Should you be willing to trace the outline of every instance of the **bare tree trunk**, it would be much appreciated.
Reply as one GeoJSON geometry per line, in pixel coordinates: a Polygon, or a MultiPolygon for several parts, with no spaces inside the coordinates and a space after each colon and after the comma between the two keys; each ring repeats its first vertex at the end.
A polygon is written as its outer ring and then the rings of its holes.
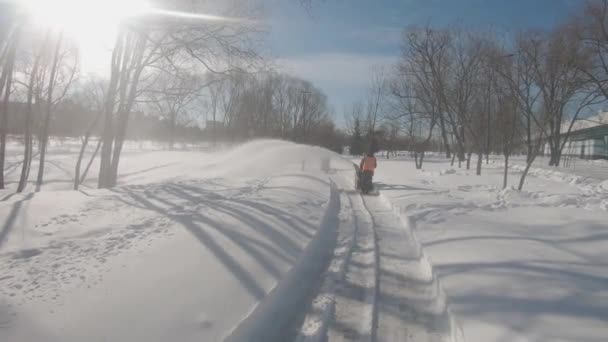
{"type": "Polygon", "coordinates": [[[171,115],[170,126],[170,130],[169,135],[170,133],[169,140],[169,148],[170,150],[174,150],[175,136],[176,118],[174,114],[172,112],[171,115]]]}
{"type": "Polygon", "coordinates": [[[52,63],[51,70],[47,92],[46,106],[46,110],[44,122],[40,136],[40,142],[39,153],[40,151],[39,167],[36,185],[36,191],[39,191],[43,182],[44,169],[47,145],[48,144],[50,119],[52,110],[53,92],[56,79],[55,80],[59,62],[59,56],[62,40],[62,35],[61,32],[57,40],[55,52],[52,63]]]}
{"type": "Polygon", "coordinates": [[[441,132],[443,143],[446,149],[445,154],[446,152],[446,158],[451,158],[451,153],[450,146],[447,135],[447,131],[446,133],[444,118],[442,114],[439,114],[439,120],[441,132]]]}
{"type": "Polygon", "coordinates": [[[471,160],[472,152],[468,152],[467,155],[467,161],[466,166],[467,170],[470,170],[470,164],[471,160]]]}
{"type": "Polygon", "coordinates": [[[509,158],[509,154],[505,154],[504,159],[504,166],[503,185],[503,189],[506,189],[508,184],[508,176],[509,158]]]}
{"type": "Polygon", "coordinates": [[[483,157],[483,153],[480,151],[478,154],[477,166],[476,171],[476,175],[480,176],[482,172],[482,165],[483,157]]]}
{"type": "Polygon", "coordinates": [[[518,190],[522,190],[525,183],[525,180],[530,168],[534,162],[542,146],[543,146],[542,141],[542,136],[541,136],[538,142],[538,144],[535,148],[530,142],[529,145],[529,150],[532,154],[527,157],[527,161],[526,166],[521,176],[518,188],[518,190]]]}
{"type": "Polygon", "coordinates": [[[34,87],[40,62],[46,43],[48,40],[48,34],[34,61],[28,84],[26,113],[25,114],[24,152],[24,156],[20,179],[16,192],[21,193],[25,189],[29,175],[32,156],[32,145],[31,122],[32,112],[33,110],[32,105],[34,93],[34,87]]]}
{"type": "MultiPolygon", "coordinates": [[[[104,114],[102,110],[95,118],[88,128],[85,134],[84,140],[81,147],[75,169],[74,186],[74,190],[78,190],[79,184],[81,183],[80,176],[80,172],[82,160],[91,135],[97,124],[100,118],[104,114]]],[[[100,143],[98,143],[95,153],[96,154],[100,147],[100,143]]],[[[87,167],[87,172],[90,165],[92,160],[87,167]]],[[[101,143],[101,138],[100,141],[101,143]]],[[[83,177],[84,179],[84,174],[83,177]]]]}
{"type": "Polygon", "coordinates": [[[8,129],[8,112],[12,85],[14,64],[17,47],[18,35],[20,34],[16,32],[16,36],[11,44],[10,48],[4,61],[2,78],[4,79],[3,85],[4,87],[4,95],[0,115],[0,189],[5,189],[4,178],[4,173],[6,145],[6,141],[8,129]]]}
{"type": "Polygon", "coordinates": [[[113,121],[115,102],[118,90],[118,85],[121,74],[121,67],[125,62],[124,50],[126,42],[125,31],[119,33],[112,54],[111,71],[110,80],[104,106],[105,111],[103,131],[100,139],[101,143],[100,169],[98,179],[98,188],[111,188],[112,154],[115,134],[113,121]]]}
{"type": "Polygon", "coordinates": [[[455,163],[456,154],[452,154],[451,165],[449,165],[453,167],[455,163]]]}
{"type": "Polygon", "coordinates": [[[424,159],[425,155],[425,151],[423,150],[420,154],[419,161],[419,165],[418,169],[422,169],[424,159]]]}
{"type": "Polygon", "coordinates": [[[522,190],[525,183],[525,180],[531,166],[532,166],[533,160],[532,162],[528,162],[527,161],[526,166],[520,178],[518,189],[520,191],[522,190]]]}
{"type": "Polygon", "coordinates": [[[217,134],[216,115],[216,111],[217,103],[214,97],[213,104],[213,114],[212,112],[213,121],[212,126],[213,124],[212,131],[212,137],[213,147],[215,148],[217,145],[217,134]]]}
{"type": "Polygon", "coordinates": [[[97,144],[96,148],[89,161],[86,168],[85,169],[79,182],[79,184],[83,184],[86,179],[86,177],[94,160],[99,152],[100,149],[102,145],[102,140],[100,139],[97,144]]]}
{"type": "Polygon", "coordinates": [[[75,174],[74,178],[73,187],[74,190],[78,190],[78,189],[80,182],[80,171],[82,159],[84,155],[85,150],[89,140],[89,136],[87,133],[84,138],[79,154],[75,168],[75,174]]]}
{"type": "Polygon", "coordinates": [[[100,140],[101,144],[101,158],[99,175],[98,186],[100,188],[105,188],[110,187],[109,179],[111,170],[111,156],[113,145],[113,137],[114,135],[112,121],[112,115],[111,111],[105,115],[104,126],[103,132],[100,140]]]}
{"type": "Polygon", "coordinates": [[[28,96],[28,103],[26,113],[25,123],[24,144],[24,150],[22,168],[19,183],[17,188],[17,192],[21,193],[26,187],[29,174],[29,168],[31,160],[31,147],[32,141],[30,128],[31,124],[31,100],[32,102],[31,96],[28,96]]]}

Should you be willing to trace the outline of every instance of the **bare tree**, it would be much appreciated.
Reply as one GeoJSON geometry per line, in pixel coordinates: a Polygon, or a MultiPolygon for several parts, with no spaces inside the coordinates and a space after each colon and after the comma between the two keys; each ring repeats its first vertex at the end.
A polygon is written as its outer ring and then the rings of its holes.
{"type": "Polygon", "coordinates": [[[549,131],[547,137],[551,156],[549,165],[556,166],[560,164],[561,154],[573,125],[581,111],[591,105],[599,103],[599,94],[589,87],[588,72],[582,71],[588,68],[590,55],[583,45],[576,28],[570,25],[565,25],[558,28],[538,43],[533,70],[536,85],[540,91],[543,107],[546,112],[549,131]],[[564,122],[568,122],[567,128],[564,133],[562,126],[564,122]]]}
{"type": "Polygon", "coordinates": [[[164,118],[169,124],[169,148],[174,149],[175,131],[178,121],[182,120],[188,109],[197,97],[204,86],[202,80],[197,76],[189,73],[169,74],[163,72],[161,77],[156,80],[152,89],[147,89],[146,102],[153,105],[160,116],[164,118]]]}
{"type": "Polygon", "coordinates": [[[0,96],[2,96],[2,102],[0,106],[0,189],[5,189],[4,173],[6,142],[8,127],[8,114],[10,98],[12,90],[14,70],[18,46],[21,38],[23,22],[16,22],[9,26],[10,28],[3,38],[0,62],[1,67],[0,82],[0,96]]]}
{"type": "Polygon", "coordinates": [[[104,100],[105,96],[104,89],[107,87],[102,80],[93,78],[81,85],[80,92],[77,97],[83,104],[83,107],[92,109],[95,114],[93,119],[82,137],[82,142],[79,154],[75,168],[75,173],[73,187],[74,190],[78,190],[79,186],[86,178],[87,173],[100,149],[102,140],[100,139],[89,161],[85,170],[81,175],[81,166],[83,158],[91,136],[98,125],[104,112],[104,100]]]}
{"type": "Polygon", "coordinates": [[[608,99],[608,0],[591,0],[586,2],[586,6],[581,15],[573,19],[572,25],[576,28],[576,32],[583,45],[587,48],[590,54],[590,63],[579,65],[580,69],[596,87],[596,91],[602,95],[604,99],[608,99]]]}
{"type": "Polygon", "coordinates": [[[27,185],[33,153],[32,143],[32,121],[34,101],[34,95],[40,91],[36,89],[36,87],[43,73],[40,72],[41,61],[46,51],[50,38],[50,32],[47,32],[37,48],[34,48],[33,54],[34,54],[31,66],[25,73],[29,72],[27,85],[26,88],[26,108],[24,128],[24,150],[21,174],[17,189],[18,193],[22,192],[27,185]]]}
{"type": "MultiPolygon", "coordinates": [[[[232,70],[247,70],[255,67],[258,57],[250,43],[250,39],[256,31],[246,20],[211,23],[202,23],[194,18],[190,21],[183,18],[176,20],[168,18],[148,18],[139,22],[134,22],[123,28],[117,38],[112,57],[110,81],[108,87],[104,119],[99,180],[99,188],[115,186],[121,153],[130,116],[137,97],[141,95],[139,87],[141,79],[154,67],[169,65],[174,68],[180,65],[175,60],[188,57],[191,61],[190,65],[212,73],[224,74],[232,70]]],[[[190,11],[196,11],[197,2],[180,2],[177,6],[190,11]]]]}
{"type": "Polygon", "coordinates": [[[46,152],[49,136],[49,127],[53,110],[55,106],[63,100],[70,88],[75,78],[78,68],[78,61],[76,49],[68,46],[67,50],[62,48],[64,44],[63,39],[63,33],[59,32],[54,42],[55,47],[53,56],[51,62],[44,67],[50,68],[50,72],[46,89],[46,94],[44,120],[39,136],[40,144],[40,151],[39,167],[36,185],[38,192],[43,182],[46,152]]]}

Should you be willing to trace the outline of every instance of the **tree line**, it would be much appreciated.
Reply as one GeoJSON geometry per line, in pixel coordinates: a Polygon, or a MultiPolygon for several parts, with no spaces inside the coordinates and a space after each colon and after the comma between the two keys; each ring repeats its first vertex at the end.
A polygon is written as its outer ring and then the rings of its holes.
{"type": "MultiPolygon", "coordinates": [[[[98,186],[102,188],[115,186],[123,147],[126,139],[147,137],[166,140],[170,148],[185,137],[206,139],[214,143],[220,140],[240,141],[257,137],[274,137],[321,145],[339,150],[343,139],[334,126],[326,96],[310,82],[274,71],[257,49],[264,38],[264,29],[252,17],[257,11],[256,4],[236,2],[224,8],[231,20],[202,21],[191,17],[173,18],[157,15],[133,18],[121,24],[111,49],[108,74],[104,78],[85,75],[80,69],[80,49],[60,29],[36,26],[18,2],[1,2],[0,7],[0,173],[0,190],[5,187],[4,176],[7,138],[9,134],[18,134],[23,142],[23,160],[17,192],[22,192],[30,178],[32,159],[39,158],[36,183],[38,191],[43,184],[46,153],[50,136],[79,136],[82,142],[75,168],[74,189],[78,188],[94,159],[100,159],[98,186]],[[95,144],[94,153],[88,153],[90,144],[95,144]],[[200,128],[205,120],[209,127],[200,128]]],[[[157,1],[157,5],[170,10],[194,13],[204,12],[205,1],[157,1]]]]}
{"type": "MultiPolygon", "coordinates": [[[[414,155],[416,168],[421,169],[426,151],[441,149],[452,162],[465,163],[470,168],[472,156],[476,156],[476,173],[481,176],[484,154],[487,162],[491,153],[501,153],[504,157],[504,187],[508,186],[507,173],[510,156],[517,151],[526,154],[526,167],[520,179],[518,188],[522,190],[529,168],[547,144],[550,154],[549,165],[560,166],[563,151],[574,123],[584,114],[595,111],[606,101],[608,93],[608,0],[593,0],[582,3],[581,10],[551,30],[527,30],[504,36],[488,31],[483,32],[463,29],[459,27],[435,28],[430,26],[405,28],[402,35],[401,54],[397,62],[375,73],[369,93],[369,99],[356,105],[346,114],[376,137],[384,137],[389,147],[397,139],[408,139],[408,148],[414,155]]],[[[361,142],[361,133],[351,124],[350,131],[355,148],[361,142]]]]}

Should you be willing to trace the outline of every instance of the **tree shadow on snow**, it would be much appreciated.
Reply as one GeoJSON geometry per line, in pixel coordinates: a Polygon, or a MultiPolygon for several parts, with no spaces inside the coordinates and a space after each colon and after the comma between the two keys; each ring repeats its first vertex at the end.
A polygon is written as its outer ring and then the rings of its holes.
{"type": "Polygon", "coordinates": [[[17,202],[13,203],[11,210],[9,214],[3,223],[2,230],[0,230],[0,248],[1,248],[9,234],[14,228],[16,222],[24,205],[27,205],[27,203],[34,195],[34,193],[30,193],[17,202]]]}
{"type": "MultiPolygon", "coordinates": [[[[451,282],[461,283],[468,277],[472,277],[467,282],[471,287],[460,287],[457,293],[451,293],[450,300],[457,314],[485,321],[495,325],[506,326],[508,331],[499,341],[509,341],[517,339],[519,335],[535,336],[535,340],[544,341],[564,340],[581,341],[597,341],[598,332],[585,330],[590,326],[608,323],[608,301],[605,296],[608,285],[608,277],[602,272],[608,265],[605,259],[592,257],[572,248],[569,244],[591,242],[603,244],[608,239],[608,235],[600,233],[574,237],[562,238],[550,235],[545,238],[494,235],[463,237],[431,241],[423,245],[430,246],[441,244],[464,242],[468,240],[511,241],[515,244],[529,241],[540,245],[534,249],[539,256],[520,260],[491,262],[468,262],[435,264],[435,269],[440,279],[451,282]],[[555,250],[550,253],[566,253],[568,257],[541,259],[540,246],[555,250]],[[559,323],[572,325],[571,329],[556,329],[555,322],[545,321],[546,317],[560,317],[559,323]],[[477,279],[491,279],[488,283],[477,279]],[[458,276],[458,280],[451,279],[458,276]]],[[[558,229],[553,225],[554,235],[558,229]]]]}
{"type": "Polygon", "coordinates": [[[117,194],[116,199],[130,206],[153,211],[170,219],[188,231],[225,266],[251,296],[259,300],[265,297],[267,291],[255,280],[255,275],[241,264],[225,243],[217,240],[219,236],[238,247],[239,252],[245,252],[250,256],[270,275],[278,281],[283,275],[277,261],[294,265],[303,249],[294,239],[310,239],[316,231],[316,227],[286,210],[278,209],[268,204],[241,198],[221,195],[221,191],[201,189],[201,184],[171,183],[173,184],[162,184],[144,189],[128,187],[111,190],[117,194]],[[230,220],[220,220],[218,216],[227,216],[230,220]],[[202,209],[212,213],[206,215],[202,209]]]}
{"type": "Polygon", "coordinates": [[[380,182],[374,182],[374,184],[379,190],[400,191],[436,191],[435,189],[427,188],[423,188],[411,186],[400,184],[387,184],[380,182]]]}

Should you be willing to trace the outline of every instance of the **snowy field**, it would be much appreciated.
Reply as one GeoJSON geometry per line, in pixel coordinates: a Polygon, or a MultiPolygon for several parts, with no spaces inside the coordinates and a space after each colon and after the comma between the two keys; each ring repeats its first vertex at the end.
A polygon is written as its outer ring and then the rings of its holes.
{"type": "Polygon", "coordinates": [[[354,189],[354,164],[327,150],[277,141],[259,141],[213,153],[192,146],[180,151],[165,151],[152,144],[128,144],[121,162],[118,186],[109,190],[95,190],[96,163],[80,192],[70,190],[74,164],[78,150],[77,144],[53,142],[48,157],[48,175],[39,193],[31,183],[23,194],[14,194],[20,163],[18,143],[9,147],[8,189],[1,192],[0,215],[3,219],[0,239],[0,341],[293,341],[358,341],[365,340],[392,341],[410,340],[459,341],[462,334],[452,315],[431,266],[411,231],[382,195],[361,197],[354,189]]]}
{"type": "MultiPolygon", "coordinates": [[[[71,173],[75,159],[74,151],[51,150],[49,157],[49,175],[42,191],[15,195],[9,190],[2,192],[0,246],[0,341],[168,341],[215,341],[244,333],[255,334],[243,321],[247,317],[250,325],[261,317],[271,317],[276,323],[292,319],[280,305],[297,307],[306,291],[281,291],[279,284],[290,287],[308,273],[317,272],[321,262],[313,263],[316,251],[323,246],[324,214],[330,203],[329,175],[320,169],[320,158],[331,154],[320,149],[281,143],[261,141],[220,153],[145,151],[127,151],[121,164],[120,186],[110,190],[98,190],[85,186],[82,191],[70,191],[71,173]],[[269,307],[264,310],[258,304],[263,300],[269,307]],[[273,311],[284,313],[277,318],[273,311]]],[[[14,181],[17,175],[9,172],[8,179],[14,181]]]]}
{"type": "MultiPolygon", "coordinates": [[[[277,141],[258,141],[212,153],[206,147],[188,146],[172,152],[152,143],[129,143],[121,160],[118,187],[108,190],[95,189],[96,163],[80,191],[70,191],[78,144],[53,142],[48,159],[48,175],[40,193],[30,184],[24,194],[13,194],[18,176],[20,147],[13,143],[9,149],[9,189],[0,192],[0,341],[391,341],[556,341],[606,341],[608,327],[608,182],[533,168],[525,191],[501,190],[502,175],[498,161],[485,168],[481,177],[462,169],[452,168],[440,157],[429,157],[422,171],[416,171],[407,156],[388,161],[380,159],[375,181],[380,193],[362,197],[354,190],[353,163],[324,149],[277,141]]],[[[515,184],[519,166],[513,166],[511,182],[515,184]]]]}
{"type": "MultiPolygon", "coordinates": [[[[500,163],[484,165],[483,176],[476,176],[475,171],[450,167],[449,162],[439,157],[432,157],[425,161],[424,171],[414,170],[414,161],[402,156],[397,160],[380,160],[375,181],[381,192],[390,199],[394,207],[408,218],[432,263],[447,294],[451,308],[462,326],[467,341],[608,341],[608,219],[608,182],[543,168],[533,168],[523,192],[502,189],[502,171],[500,163]]],[[[517,186],[521,165],[515,165],[510,173],[510,184],[517,186]]],[[[603,175],[608,178],[608,167],[603,175]]]]}

